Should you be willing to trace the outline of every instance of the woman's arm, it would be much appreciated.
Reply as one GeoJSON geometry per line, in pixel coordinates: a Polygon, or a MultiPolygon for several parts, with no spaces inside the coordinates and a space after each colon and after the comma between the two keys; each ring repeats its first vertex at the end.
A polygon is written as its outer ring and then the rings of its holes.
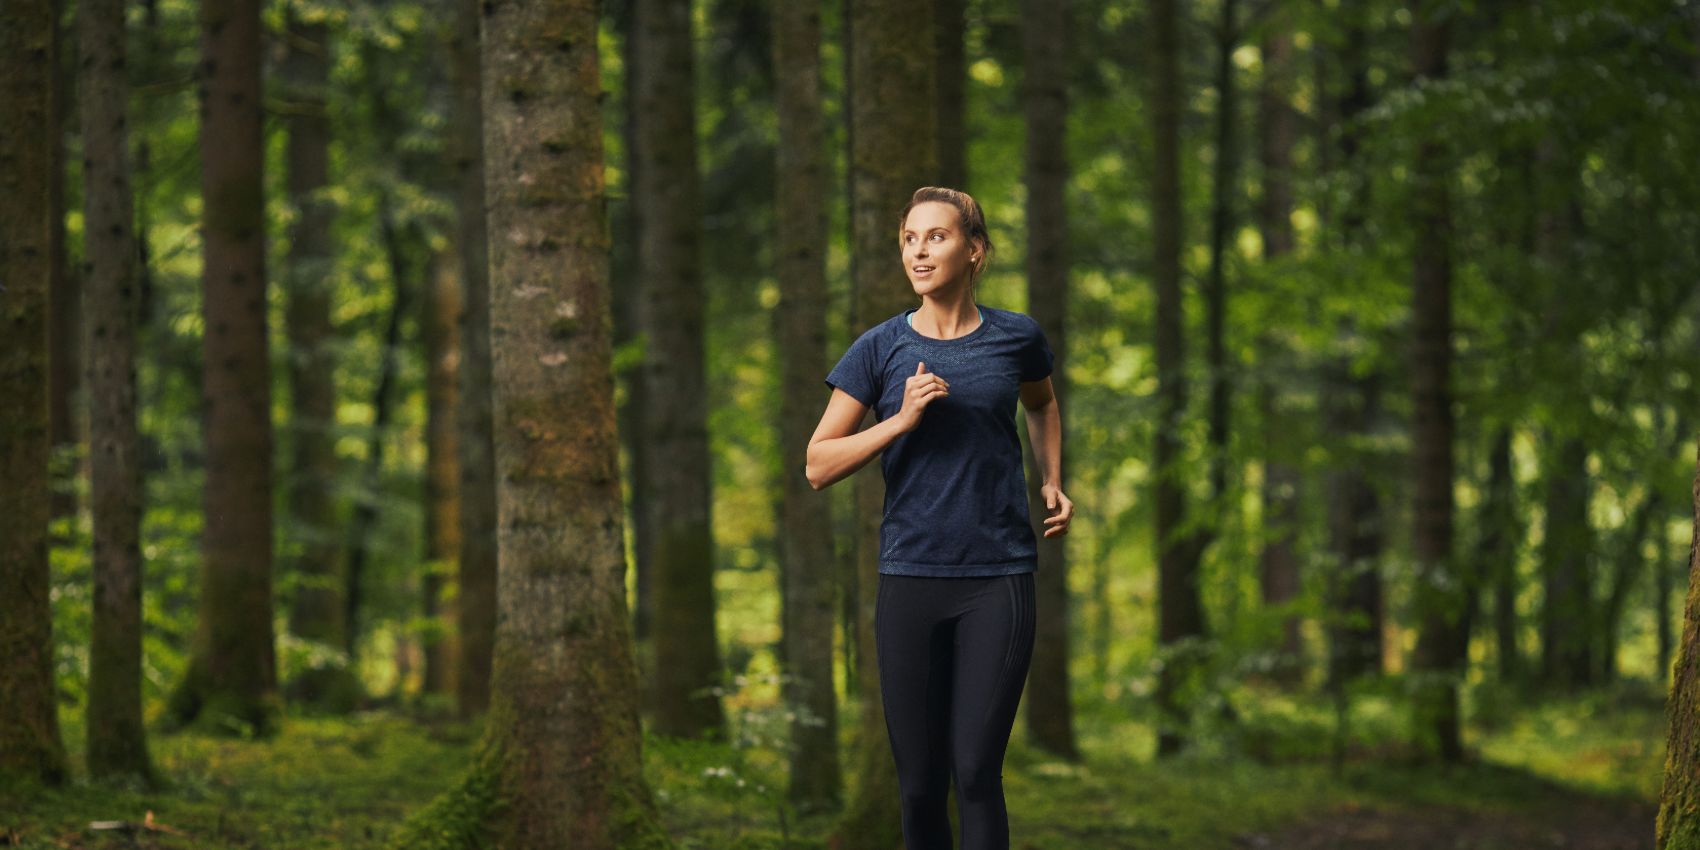
{"type": "Polygon", "coordinates": [[[1045,518],[1045,537],[1066,535],[1073,512],[1072,502],[1062,491],[1061,480],[1062,429],[1060,411],[1050,377],[1038,381],[1021,383],[1020,398],[1025,409],[1029,438],[1041,476],[1040,492],[1045,499],[1047,510],[1055,512],[1045,518]]]}
{"type": "Polygon", "coordinates": [[[834,388],[826,410],[807,448],[805,475],[815,490],[820,490],[854,473],[880,452],[906,430],[898,418],[887,419],[865,430],[857,431],[869,408],[841,389],[834,388]]]}

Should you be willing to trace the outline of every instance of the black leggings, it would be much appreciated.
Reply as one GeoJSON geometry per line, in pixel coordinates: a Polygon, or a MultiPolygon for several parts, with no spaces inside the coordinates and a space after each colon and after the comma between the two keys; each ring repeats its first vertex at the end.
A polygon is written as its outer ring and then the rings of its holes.
{"type": "Polygon", "coordinates": [[[906,850],[952,850],[952,839],[946,808],[948,782],[954,773],[963,850],[1008,850],[1008,825],[1000,771],[1031,658],[1034,636],[1034,574],[974,578],[879,575],[875,625],[881,694],[900,787],[903,832],[906,850]]]}

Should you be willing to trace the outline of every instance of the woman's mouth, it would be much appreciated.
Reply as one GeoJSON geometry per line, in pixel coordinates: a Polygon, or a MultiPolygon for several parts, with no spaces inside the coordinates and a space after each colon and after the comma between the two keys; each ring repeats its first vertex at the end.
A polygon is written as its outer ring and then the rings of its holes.
{"type": "Polygon", "coordinates": [[[935,267],[931,265],[917,265],[912,267],[912,272],[918,276],[923,276],[929,274],[935,270],[935,267]]]}

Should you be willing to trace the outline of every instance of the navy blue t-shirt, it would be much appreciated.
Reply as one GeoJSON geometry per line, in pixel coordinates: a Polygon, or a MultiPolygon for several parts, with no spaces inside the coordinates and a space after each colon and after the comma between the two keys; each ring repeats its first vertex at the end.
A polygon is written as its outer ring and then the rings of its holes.
{"type": "Polygon", "coordinates": [[[909,325],[909,309],[871,328],[856,339],[825,380],[871,408],[880,422],[900,411],[907,377],[915,375],[918,361],[950,383],[949,395],[929,401],[916,428],[896,438],[884,450],[881,461],[886,484],[878,571],[894,575],[980,577],[1027,573],[1037,569],[1036,538],[1029,515],[1021,448],[1015,420],[1020,382],[1041,380],[1050,375],[1054,358],[1038,322],[1023,313],[981,306],[981,323],[966,335],[945,341],[925,336],[909,325]]]}

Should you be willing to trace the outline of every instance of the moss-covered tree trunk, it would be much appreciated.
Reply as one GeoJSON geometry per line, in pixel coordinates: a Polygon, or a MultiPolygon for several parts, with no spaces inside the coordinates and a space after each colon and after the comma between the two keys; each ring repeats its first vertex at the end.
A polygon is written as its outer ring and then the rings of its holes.
{"type": "Polygon", "coordinates": [[[639,67],[635,100],[634,202],[642,207],[644,219],[639,238],[639,325],[646,337],[643,377],[646,387],[648,502],[635,508],[649,510],[654,550],[654,617],[666,626],[653,632],[654,659],[649,704],[655,732],[679,737],[724,736],[725,720],[717,690],[723,681],[715,623],[714,558],[711,518],[711,485],[707,422],[704,299],[701,270],[700,182],[697,165],[690,0],[636,0],[634,59],[639,67]]]}
{"type": "Polygon", "coordinates": [[[172,712],[179,722],[201,721],[209,729],[249,728],[266,732],[275,720],[276,673],[272,618],[272,468],[271,383],[268,350],[261,123],[261,34],[259,0],[208,0],[201,5],[202,57],[200,146],[203,202],[203,424],[206,460],[198,625],[188,675],[172,698],[172,712]]]}
{"type": "Polygon", "coordinates": [[[1183,81],[1179,72],[1182,6],[1174,0],[1154,0],[1151,16],[1152,37],[1153,225],[1153,273],[1156,295],[1154,335],[1158,378],[1158,424],[1155,430],[1156,557],[1159,567],[1159,645],[1165,657],[1155,694],[1161,715],[1157,746],[1159,755],[1175,754],[1184,747],[1189,719],[1185,692],[1194,666],[1190,643],[1205,636],[1205,625],[1198,586],[1199,556],[1196,533],[1186,531],[1186,488],[1182,487],[1183,436],[1188,394],[1182,300],[1181,261],[1183,216],[1181,190],[1180,130],[1183,81]]]}
{"type": "Polygon", "coordinates": [[[56,713],[48,542],[49,500],[48,329],[47,322],[51,257],[48,188],[53,120],[49,89],[54,60],[55,17],[49,0],[9,0],[0,7],[0,150],[0,277],[6,289],[0,295],[0,392],[0,468],[0,600],[0,700],[0,773],[55,782],[65,778],[65,758],[56,713]]]}
{"type": "Polygon", "coordinates": [[[337,469],[335,446],[336,402],[334,332],[331,315],[333,204],[321,194],[328,182],[330,125],[326,111],[330,44],[327,25],[321,20],[303,20],[302,15],[313,13],[291,5],[286,13],[286,58],[282,67],[282,92],[290,107],[282,116],[287,137],[286,155],[287,189],[295,213],[285,274],[287,298],[285,318],[289,349],[290,449],[287,485],[289,570],[295,586],[289,605],[289,629],[296,636],[341,648],[343,641],[341,614],[341,549],[333,495],[337,469]]]}
{"type": "Polygon", "coordinates": [[[483,6],[486,175],[490,241],[496,467],[499,474],[499,608],[491,699],[479,762],[467,784],[426,811],[397,846],[571,847],[580,850],[667,847],[643,774],[636,680],[625,597],[625,566],[613,390],[596,5],[592,0],[487,0],[483,6]]]}
{"type": "Polygon", "coordinates": [[[820,406],[819,381],[829,368],[825,349],[828,300],[826,265],[829,185],[821,97],[821,0],[796,0],[774,8],[774,58],[779,129],[777,189],[777,242],[775,257],[781,300],[774,312],[775,336],[784,355],[780,417],[783,478],[780,538],[784,576],[783,639],[786,678],[785,700],[792,709],[789,798],[801,810],[820,810],[836,804],[842,792],[833,647],[837,595],[829,499],[813,491],[801,471],[820,406]]]}
{"type": "Polygon", "coordinates": [[[123,0],[82,0],[77,13],[81,60],[80,96],[83,138],[84,221],[89,421],[90,425],[94,584],[87,715],[87,764],[91,777],[152,775],[142,714],[142,560],[139,539],[143,492],[139,456],[135,351],[139,311],[129,157],[125,6],[123,0]]]}
{"type": "Polygon", "coordinates": [[[479,32],[481,0],[453,0],[445,17],[450,23],[450,64],[453,115],[450,146],[456,207],[456,241],[461,285],[460,344],[457,451],[460,485],[456,616],[457,666],[454,678],[458,709],[464,717],[482,713],[489,703],[490,673],[496,618],[496,491],[492,437],[492,422],[489,277],[484,194],[483,119],[479,32]]]}
{"type": "Polygon", "coordinates": [[[1690,552],[1687,599],[1684,611],[1682,634],[1668,704],[1667,752],[1661,801],[1656,823],[1656,850],[1697,850],[1700,846],[1700,447],[1697,447],[1695,483],[1692,490],[1695,521],[1690,552]]]}
{"type": "MultiPolygon", "coordinates": [[[[1261,601],[1266,607],[1292,603],[1301,591],[1300,557],[1298,550],[1302,478],[1296,462],[1298,441],[1291,438],[1294,427],[1282,390],[1284,374],[1292,358],[1273,327],[1257,331],[1257,406],[1262,423],[1264,473],[1260,490],[1263,544],[1259,554],[1261,601]]],[[[1294,250],[1292,164],[1297,115],[1291,103],[1294,65],[1291,10],[1275,9],[1269,13],[1260,44],[1262,74],[1257,96],[1256,136],[1261,188],[1254,212],[1265,262],[1278,261],[1294,250]]],[[[1292,687],[1302,683],[1305,668],[1299,615],[1285,616],[1274,675],[1280,681],[1292,687]]]]}
{"type": "MultiPolygon", "coordinates": [[[[916,188],[937,182],[935,112],[924,108],[893,108],[893,104],[931,102],[936,64],[929,39],[915,37],[915,22],[925,22],[933,16],[931,0],[860,0],[847,4],[849,55],[851,269],[854,305],[850,338],[916,303],[916,297],[902,274],[898,214],[916,188]]],[[[878,587],[879,526],[883,512],[884,482],[879,464],[871,463],[854,474],[857,642],[856,659],[860,712],[849,804],[833,838],[843,850],[891,850],[901,842],[899,790],[879,686],[874,624],[878,587]]]]}
{"type": "MultiPolygon", "coordinates": [[[[1024,73],[1023,97],[1026,132],[1025,166],[1027,242],[1026,262],[1029,314],[1037,320],[1061,362],[1066,363],[1069,288],[1067,240],[1068,230],[1066,195],[1069,171],[1066,154],[1068,57],[1070,4],[1044,0],[1027,0],[1021,5],[1024,73]]],[[[1027,728],[1035,745],[1066,759],[1079,758],[1070,699],[1070,615],[1065,538],[1040,539],[1038,545],[1036,638],[1025,693],[1027,728]]],[[[1028,499],[1032,518],[1048,515],[1041,493],[1042,474],[1028,440],[1026,444],[1028,499]]],[[[1050,377],[1058,406],[1066,412],[1070,388],[1065,369],[1059,368],[1050,377]]],[[[1071,446],[1063,434],[1062,484],[1070,481],[1067,461],[1071,446]]]]}

